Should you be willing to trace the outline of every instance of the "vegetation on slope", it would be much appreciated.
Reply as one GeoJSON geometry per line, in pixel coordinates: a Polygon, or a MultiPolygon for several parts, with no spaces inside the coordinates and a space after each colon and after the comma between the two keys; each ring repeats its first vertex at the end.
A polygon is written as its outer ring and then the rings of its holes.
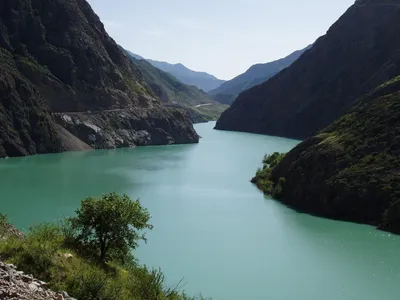
{"type": "Polygon", "coordinates": [[[252,183],[256,184],[258,188],[265,192],[267,194],[277,199],[282,195],[284,186],[285,180],[284,178],[280,178],[277,184],[274,183],[271,178],[272,171],[280,162],[284,158],[285,154],[283,153],[274,152],[273,154],[265,155],[263,162],[263,167],[257,170],[256,175],[251,181],[252,183]]]}
{"type": "Polygon", "coordinates": [[[138,240],[145,238],[141,231],[146,228],[151,229],[149,222],[150,216],[146,209],[142,207],[138,201],[132,201],[126,196],[120,196],[116,194],[109,194],[99,198],[88,198],[82,202],[81,208],[77,210],[77,215],[67,220],[59,226],[51,224],[43,224],[32,228],[24,239],[9,232],[9,227],[4,216],[0,216],[0,258],[16,265],[21,270],[47,282],[50,288],[57,291],[64,290],[77,299],[96,300],[152,299],[157,300],[184,300],[205,299],[200,296],[192,298],[180,291],[180,283],[172,287],[166,287],[163,273],[158,270],[140,266],[133,256],[132,251],[137,245],[138,240]]]}
{"type": "Polygon", "coordinates": [[[400,81],[400,77],[396,77],[381,86],[365,97],[348,113],[313,137],[306,140],[284,156],[282,160],[271,170],[266,166],[266,171],[258,174],[254,181],[259,183],[266,179],[268,185],[258,184],[264,191],[278,198],[283,202],[299,210],[331,218],[371,224],[385,230],[400,234],[400,81]],[[276,195],[273,192],[282,183],[282,194],[276,195]]]}
{"type": "Polygon", "coordinates": [[[180,107],[187,111],[195,123],[209,121],[218,119],[222,113],[229,106],[220,104],[212,99],[202,90],[193,85],[187,85],[183,83],[170,74],[155,67],[150,63],[143,59],[136,59],[130,52],[126,51],[135,65],[139,68],[144,78],[149,85],[152,91],[162,102],[168,106],[180,107]],[[199,105],[203,105],[206,104],[208,105],[198,107],[199,105]]]}

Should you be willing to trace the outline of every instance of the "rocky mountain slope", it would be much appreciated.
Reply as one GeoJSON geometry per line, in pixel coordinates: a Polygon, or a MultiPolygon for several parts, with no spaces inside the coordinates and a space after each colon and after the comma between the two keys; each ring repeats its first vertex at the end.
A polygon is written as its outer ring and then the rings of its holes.
{"type": "Polygon", "coordinates": [[[316,135],[307,139],[288,153],[272,171],[267,168],[258,172],[254,181],[265,191],[273,194],[286,204],[298,210],[330,218],[370,224],[385,230],[400,234],[400,76],[381,86],[365,97],[348,113],[316,135]]]}
{"type": "Polygon", "coordinates": [[[284,58],[274,61],[262,64],[257,64],[252,66],[244,73],[224,83],[217,88],[209,92],[209,95],[215,100],[227,104],[232,104],[239,94],[244,91],[262,83],[266,81],[284,69],[288,67],[302,55],[307,50],[312,47],[310,45],[304,49],[296,51],[284,58]]]}
{"type": "Polygon", "coordinates": [[[305,52],[301,57],[290,66],[263,84],[246,91],[239,96],[231,107],[221,117],[216,126],[217,129],[244,131],[303,139],[313,134],[341,116],[353,105],[355,100],[369,92],[370,90],[400,73],[400,39],[398,38],[400,30],[400,3],[396,0],[362,0],[356,2],[329,30],[326,35],[318,39],[310,50],[305,52]]]}
{"type": "MultiPolygon", "coordinates": [[[[125,109],[136,114],[126,116],[133,122],[137,120],[136,115],[140,113],[140,120],[145,120],[149,111],[157,113],[158,120],[135,123],[136,130],[140,131],[164,133],[164,139],[173,142],[181,141],[186,132],[188,137],[183,142],[197,142],[198,138],[190,122],[176,122],[172,115],[182,114],[181,119],[187,118],[181,112],[170,113],[163,107],[146,82],[139,70],[108,35],[99,19],[85,0],[54,1],[38,0],[3,0],[0,5],[0,124],[0,157],[72,150],[84,148],[84,143],[78,147],[77,143],[63,140],[69,136],[66,132],[60,133],[60,128],[53,119],[50,113],[79,112],[83,115],[88,111],[104,111],[103,115],[111,110],[125,109]],[[175,132],[181,133],[175,141],[175,132]],[[158,127],[169,123],[168,128],[158,127]],[[70,150],[66,145],[74,145],[70,150]]],[[[116,132],[122,129],[118,126],[114,128],[113,123],[109,121],[107,128],[116,132]]],[[[96,126],[100,130],[104,129],[98,124],[93,124],[88,121],[87,126],[96,126]]]]}
{"type": "Polygon", "coordinates": [[[133,62],[139,69],[152,91],[165,105],[169,106],[180,107],[187,111],[192,118],[193,123],[209,121],[218,119],[227,106],[213,100],[202,90],[195,86],[187,85],[177,80],[174,76],[155,67],[147,61],[139,57],[132,55],[131,52],[124,50],[130,55],[133,62]],[[208,110],[204,109],[207,105],[208,110]]]}
{"type": "MultiPolygon", "coordinates": [[[[203,72],[194,71],[188,68],[181,63],[175,64],[148,59],[144,59],[151,63],[155,67],[161,70],[170,74],[183,83],[187,85],[193,85],[206,92],[214,89],[218,87],[226,81],[221,80],[210,74],[203,72]]],[[[139,60],[143,60],[144,58],[139,55],[129,51],[130,54],[135,58],[139,60]]]]}
{"type": "Polygon", "coordinates": [[[57,293],[50,290],[46,288],[46,283],[36,279],[29,275],[25,274],[21,271],[18,271],[14,265],[10,264],[5,264],[0,261],[0,299],[9,300],[15,299],[44,300],[77,300],[71,297],[65,292],[61,292],[57,293]]]}

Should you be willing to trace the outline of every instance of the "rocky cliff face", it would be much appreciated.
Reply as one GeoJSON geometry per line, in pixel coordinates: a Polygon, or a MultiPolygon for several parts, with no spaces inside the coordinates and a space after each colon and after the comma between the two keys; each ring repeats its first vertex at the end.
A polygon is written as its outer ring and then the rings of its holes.
{"type": "Polygon", "coordinates": [[[191,126],[190,120],[181,112],[177,110],[162,111],[158,110],[125,110],[106,111],[90,113],[72,113],[58,114],[54,117],[57,123],[91,147],[98,149],[110,149],[124,147],[177,144],[196,143],[198,140],[198,136],[194,131],[189,133],[187,129],[191,126]]]}
{"type": "Polygon", "coordinates": [[[289,152],[273,170],[269,178],[275,186],[283,183],[283,190],[279,197],[282,202],[302,211],[330,218],[352,221],[374,225],[386,230],[400,234],[400,76],[378,88],[367,96],[351,111],[316,135],[307,139],[289,152]]]}
{"type": "Polygon", "coordinates": [[[10,53],[5,51],[0,50],[0,157],[28,155],[37,153],[56,152],[61,151],[62,145],[57,133],[57,129],[51,117],[47,104],[40,94],[29,81],[20,75],[18,71],[17,66],[10,53]]]}
{"type": "MultiPolygon", "coordinates": [[[[159,100],[150,89],[139,70],[108,35],[99,19],[85,0],[5,0],[0,3],[0,66],[2,73],[0,80],[0,121],[2,125],[0,132],[0,156],[14,156],[67,150],[59,135],[59,128],[52,119],[49,112],[75,112],[123,109],[148,109],[148,114],[156,112],[161,123],[174,123],[170,113],[162,107],[159,100]]],[[[195,133],[191,125],[185,129],[188,134],[187,142],[191,141],[191,136],[195,133]]],[[[180,137],[173,140],[181,140],[180,137]]]]}
{"type": "Polygon", "coordinates": [[[400,1],[384,0],[372,0],[370,1],[359,1],[348,10],[329,30],[326,35],[317,40],[311,49],[307,51],[293,64],[263,84],[255,87],[242,93],[233,104],[221,117],[216,126],[217,129],[243,131],[297,138],[303,139],[314,134],[348,111],[355,101],[375,87],[400,73],[400,40],[398,36],[400,29],[400,1]]]}

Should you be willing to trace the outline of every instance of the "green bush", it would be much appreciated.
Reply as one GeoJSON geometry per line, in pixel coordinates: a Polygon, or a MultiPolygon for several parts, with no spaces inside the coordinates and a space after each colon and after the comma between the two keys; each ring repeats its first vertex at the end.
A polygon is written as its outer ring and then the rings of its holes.
{"type": "Polygon", "coordinates": [[[70,224],[69,231],[72,238],[83,245],[88,249],[92,249],[97,252],[101,261],[117,259],[123,262],[131,259],[131,250],[136,248],[139,240],[145,240],[145,235],[139,232],[145,229],[152,229],[152,225],[148,223],[151,217],[147,209],[143,208],[138,200],[133,201],[126,195],[120,196],[114,193],[110,193],[98,198],[91,197],[82,201],[81,208],[76,211],[77,216],[69,219],[70,224]]]}
{"type": "Polygon", "coordinates": [[[278,182],[274,182],[272,176],[271,178],[272,171],[281,161],[284,157],[285,153],[274,152],[274,153],[269,155],[265,155],[263,162],[263,168],[257,170],[255,178],[251,181],[258,185],[256,186],[266,194],[270,195],[277,199],[281,198],[283,195],[285,179],[281,177],[278,182]]]}

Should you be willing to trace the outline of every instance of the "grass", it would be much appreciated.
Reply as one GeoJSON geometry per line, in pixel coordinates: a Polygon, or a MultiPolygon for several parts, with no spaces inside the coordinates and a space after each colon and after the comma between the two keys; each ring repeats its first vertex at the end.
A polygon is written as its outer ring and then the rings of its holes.
{"type": "MultiPolygon", "coordinates": [[[[25,239],[19,239],[12,236],[3,235],[3,239],[0,245],[0,259],[15,264],[20,270],[48,283],[50,289],[57,291],[63,290],[77,299],[94,300],[126,300],[130,299],[157,300],[201,300],[205,298],[200,295],[195,297],[190,297],[180,290],[180,285],[171,288],[166,286],[163,273],[158,269],[149,269],[133,261],[123,265],[112,261],[105,263],[101,263],[96,259],[86,256],[85,252],[76,247],[69,241],[63,227],[51,224],[43,224],[30,229],[25,239]]],[[[0,233],[4,231],[5,219],[3,215],[0,219],[0,233]]]]}

